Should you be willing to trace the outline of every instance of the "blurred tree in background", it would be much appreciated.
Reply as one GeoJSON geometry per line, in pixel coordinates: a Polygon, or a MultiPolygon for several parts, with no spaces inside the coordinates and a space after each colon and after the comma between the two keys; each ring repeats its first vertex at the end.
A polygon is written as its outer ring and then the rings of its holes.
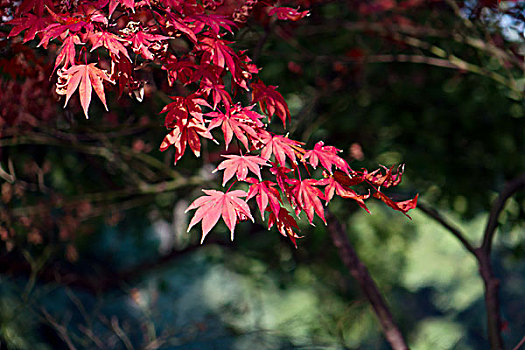
{"type": "MultiPolygon", "coordinates": [[[[204,186],[211,187],[220,180],[210,172],[221,158],[217,148],[203,143],[202,160],[186,156],[173,168],[173,153],[157,151],[164,132],[158,113],[169,100],[163,89],[166,77],[148,68],[136,72],[146,81],[143,103],[124,97],[109,103],[111,112],[104,112],[99,103],[91,106],[92,119],[84,120],[74,97],[71,108],[61,110],[53,96],[47,52],[32,45],[13,44],[4,38],[12,26],[4,26],[1,38],[0,146],[2,263],[0,345],[7,349],[135,349],[277,348],[378,349],[389,348],[372,308],[338,255],[330,236],[336,228],[319,224],[313,228],[302,224],[298,249],[258,224],[241,223],[234,242],[228,242],[228,227],[218,225],[202,247],[196,233],[187,234],[188,219],[184,211],[204,186]],[[16,76],[33,74],[38,77],[36,85],[17,84],[16,76]],[[21,109],[8,109],[17,100],[21,109]]],[[[399,201],[420,193],[420,210],[413,211],[411,221],[381,205],[370,204],[371,216],[352,203],[335,198],[329,207],[390,305],[393,316],[412,349],[513,349],[525,335],[524,303],[525,241],[523,234],[525,197],[518,190],[524,187],[525,155],[523,105],[523,5],[511,2],[395,1],[309,1],[310,16],[297,22],[250,18],[236,34],[236,46],[249,49],[265,83],[279,86],[292,114],[290,134],[311,146],[321,140],[342,149],[353,169],[407,164],[403,186],[388,194],[399,201]],[[497,294],[487,299],[487,290],[497,294]]]]}

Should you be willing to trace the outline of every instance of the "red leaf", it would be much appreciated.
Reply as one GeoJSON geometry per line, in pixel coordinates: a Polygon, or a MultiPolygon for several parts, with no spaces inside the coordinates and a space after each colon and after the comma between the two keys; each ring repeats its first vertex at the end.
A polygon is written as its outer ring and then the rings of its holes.
{"type": "Polygon", "coordinates": [[[315,170],[320,162],[323,167],[331,173],[332,173],[332,165],[334,165],[339,169],[347,173],[350,169],[346,161],[337,155],[337,153],[342,151],[332,146],[324,146],[324,141],[319,141],[314,147],[314,149],[307,151],[304,155],[303,159],[305,160],[309,159],[309,162],[315,170]]]}
{"type": "Polygon", "coordinates": [[[365,177],[361,175],[356,172],[351,172],[351,174],[350,175],[341,171],[337,170],[335,170],[331,176],[340,184],[346,186],[354,186],[363,182],[365,177]]]}
{"type": "Polygon", "coordinates": [[[220,163],[214,172],[218,170],[225,170],[223,176],[223,186],[236,174],[238,181],[245,181],[248,174],[248,170],[255,174],[261,182],[260,166],[269,165],[266,161],[258,156],[240,155],[242,156],[234,155],[225,155],[222,157],[229,158],[220,163]]]}
{"type": "Polygon", "coordinates": [[[205,115],[213,118],[209,125],[209,131],[219,126],[221,126],[224,136],[226,146],[226,150],[234,136],[249,150],[249,140],[252,140],[252,143],[259,140],[259,134],[258,129],[263,127],[265,125],[259,120],[263,117],[255,112],[251,111],[251,107],[246,107],[242,108],[238,104],[230,112],[225,114],[221,111],[217,111],[208,113],[205,115]]]}
{"type": "Polygon", "coordinates": [[[241,190],[237,190],[225,193],[214,190],[202,190],[206,195],[198,198],[186,209],[186,213],[190,210],[197,209],[188,227],[188,231],[199,222],[202,221],[202,233],[201,244],[209,232],[216,224],[221,216],[229,229],[231,233],[231,238],[233,241],[235,227],[238,221],[242,221],[248,218],[253,221],[248,204],[238,197],[246,197],[247,193],[241,190]]]}
{"type": "Polygon", "coordinates": [[[49,17],[36,16],[31,13],[25,13],[24,17],[16,18],[6,23],[14,26],[8,35],[8,38],[19,35],[22,31],[27,30],[24,36],[23,43],[31,40],[35,38],[36,34],[41,31],[46,27],[49,22],[49,17]]]}
{"type": "Polygon", "coordinates": [[[296,163],[296,152],[302,151],[302,148],[299,146],[303,143],[293,140],[292,140],[287,137],[279,135],[273,135],[268,132],[263,132],[260,137],[261,141],[264,145],[260,156],[268,161],[273,153],[274,157],[281,166],[285,166],[285,160],[287,156],[290,159],[292,163],[296,163]]]}
{"type": "Polygon", "coordinates": [[[127,59],[131,61],[127,50],[121,42],[126,42],[128,41],[111,33],[104,31],[100,31],[95,33],[90,36],[90,40],[92,41],[92,50],[91,48],[90,53],[99,47],[103,46],[109,50],[113,55],[120,58],[119,54],[122,53],[127,59]]]}
{"type": "Polygon", "coordinates": [[[184,153],[187,145],[189,145],[195,156],[200,157],[200,137],[204,137],[215,141],[205,124],[199,105],[207,105],[206,101],[192,95],[185,98],[181,97],[172,97],[175,101],[165,106],[161,113],[168,112],[165,122],[166,127],[173,129],[164,139],[160,147],[161,152],[165,150],[171,145],[174,145],[175,149],[174,163],[176,164],[184,153]]]}
{"type": "Polygon", "coordinates": [[[309,15],[309,11],[304,11],[300,12],[298,11],[299,7],[297,10],[289,7],[273,7],[268,13],[269,16],[276,14],[279,20],[287,20],[296,21],[305,17],[309,15]]]}
{"type": "Polygon", "coordinates": [[[314,212],[326,223],[324,215],[324,209],[320,199],[325,199],[321,190],[313,186],[317,185],[317,180],[313,179],[306,179],[301,181],[296,179],[288,179],[287,181],[291,186],[290,192],[292,195],[291,200],[292,204],[296,209],[296,214],[298,214],[301,210],[305,212],[311,225],[313,223],[314,212]]]}
{"type": "Polygon", "coordinates": [[[150,60],[154,60],[154,55],[149,49],[156,46],[161,47],[161,41],[170,39],[169,37],[161,35],[151,34],[145,32],[140,30],[127,37],[126,40],[129,40],[132,44],[132,48],[135,53],[140,53],[143,58],[150,60]]]}
{"type": "Polygon", "coordinates": [[[397,186],[401,181],[404,170],[404,165],[400,165],[397,170],[395,174],[393,172],[394,166],[390,167],[389,169],[383,166],[381,169],[378,169],[370,173],[365,172],[364,177],[368,182],[374,185],[379,187],[388,188],[393,186],[397,186]],[[383,169],[387,171],[383,175],[381,171],[383,169]]]}
{"type": "Polygon", "coordinates": [[[297,248],[296,239],[301,237],[293,230],[299,230],[296,221],[289,213],[286,209],[281,207],[277,215],[272,211],[269,216],[268,223],[268,230],[275,224],[279,232],[284,236],[289,238],[297,248]]]}
{"type": "Polygon", "coordinates": [[[373,196],[379,199],[389,206],[390,207],[395,210],[400,211],[405,214],[409,219],[411,217],[406,213],[410,210],[416,208],[418,196],[417,194],[413,199],[409,200],[400,202],[396,202],[391,199],[383,193],[379,191],[377,191],[373,196]]]}
{"type": "Polygon", "coordinates": [[[282,95],[276,90],[277,86],[266,86],[260,81],[256,82],[252,82],[251,86],[252,90],[252,99],[254,103],[260,103],[261,108],[268,116],[270,122],[273,115],[277,115],[282,121],[285,128],[286,126],[286,121],[291,119],[290,113],[287,105],[282,95]]]}
{"type": "Polygon", "coordinates": [[[326,178],[318,181],[316,185],[326,185],[325,190],[325,197],[327,202],[331,200],[335,194],[343,198],[347,198],[352,199],[356,201],[360,207],[368,212],[370,212],[363,201],[369,198],[370,194],[364,195],[359,195],[353,190],[347,186],[341,184],[334,176],[330,176],[326,178]]]}
{"type": "Polygon", "coordinates": [[[67,90],[64,94],[66,95],[66,99],[64,107],[66,106],[71,96],[78,88],[79,92],[80,101],[87,119],[88,117],[88,110],[91,100],[92,89],[94,90],[104,105],[107,111],[107,106],[104,91],[103,82],[104,80],[113,83],[105,71],[95,67],[95,63],[84,65],[75,65],[63,72],[58,71],[60,76],[66,79],[67,90]]]}
{"type": "Polygon", "coordinates": [[[247,201],[255,196],[260,211],[261,217],[264,221],[264,213],[270,204],[270,211],[275,214],[279,214],[282,202],[280,195],[277,189],[274,189],[275,183],[268,181],[262,181],[258,182],[255,178],[247,178],[246,181],[253,184],[250,187],[247,198],[247,201]]]}
{"type": "Polygon", "coordinates": [[[70,64],[71,66],[75,65],[75,60],[76,54],[75,45],[81,44],[80,38],[76,35],[69,35],[64,41],[62,45],[60,53],[56,56],[55,65],[54,70],[63,62],[64,64],[63,68],[66,69],[70,64]]]}

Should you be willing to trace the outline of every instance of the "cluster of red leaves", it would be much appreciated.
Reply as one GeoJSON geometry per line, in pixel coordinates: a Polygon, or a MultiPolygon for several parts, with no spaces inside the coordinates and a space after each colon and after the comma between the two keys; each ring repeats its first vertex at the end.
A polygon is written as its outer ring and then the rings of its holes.
{"type": "MultiPolygon", "coordinates": [[[[226,149],[235,138],[244,148],[239,155],[228,155],[215,171],[224,171],[223,186],[236,177],[227,191],[204,190],[205,195],[195,200],[187,210],[197,209],[188,228],[202,222],[202,240],[222,217],[232,235],[237,223],[252,217],[247,201],[254,198],[263,219],[268,212],[268,228],[276,226],[280,233],[294,241],[299,237],[296,219],[303,211],[312,225],[316,214],[325,222],[324,207],[335,195],[353,200],[366,210],[365,201],[371,194],[358,194],[351,186],[366,184],[373,189],[373,195],[394,209],[405,213],[416,206],[416,199],[396,203],[384,194],[380,189],[397,185],[401,179],[402,170],[353,171],[336,148],[319,142],[310,150],[298,141],[270,132],[267,128],[275,115],[285,126],[290,114],[286,102],[275,86],[265,85],[258,77],[259,70],[245,52],[233,48],[231,38],[237,27],[232,17],[219,15],[221,4],[188,0],[86,0],[70,2],[66,0],[22,0],[9,24],[13,26],[7,37],[24,42],[38,40],[38,45],[48,49],[50,42],[60,43],[54,66],[57,75],[56,92],[65,96],[65,105],[77,91],[84,113],[87,118],[93,90],[107,109],[105,89],[115,86],[120,96],[123,92],[137,96],[144,84],[134,74],[137,67],[152,64],[160,65],[165,72],[170,85],[183,85],[190,94],[170,97],[174,101],[162,108],[168,133],[159,147],[163,151],[174,146],[176,164],[188,147],[198,158],[203,138],[215,141],[214,132],[226,149]],[[250,93],[254,104],[246,106],[236,102],[236,92],[250,93]],[[320,179],[311,178],[312,169],[324,168],[324,177],[320,179]],[[248,189],[231,189],[234,183],[248,189]],[[247,177],[250,172],[257,178],[247,177]],[[269,171],[261,172],[266,165],[269,171]]],[[[276,20],[299,20],[309,13],[290,7],[277,7],[274,0],[250,2],[250,11],[256,11],[276,20]]]]}

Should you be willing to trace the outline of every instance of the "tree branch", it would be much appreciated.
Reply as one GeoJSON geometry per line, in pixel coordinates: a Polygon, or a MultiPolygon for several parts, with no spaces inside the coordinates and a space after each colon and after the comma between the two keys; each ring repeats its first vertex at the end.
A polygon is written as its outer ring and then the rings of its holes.
{"type": "Polygon", "coordinates": [[[495,234],[495,231],[498,225],[498,220],[501,213],[508,199],[513,195],[520,190],[525,187],[525,173],[524,173],[507,183],[502,191],[492,206],[487,224],[484,233],[483,242],[481,248],[489,254],[491,251],[493,238],[495,234]]]}
{"type": "Polygon", "coordinates": [[[348,239],[347,234],[341,224],[333,214],[326,210],[329,232],[342,260],[352,276],[356,279],[360,286],[362,291],[372,307],[380,323],[387,341],[394,350],[407,350],[408,347],[398,327],[394,321],[388,305],[375,284],[366,267],[359,259],[354,249],[348,239]]]}

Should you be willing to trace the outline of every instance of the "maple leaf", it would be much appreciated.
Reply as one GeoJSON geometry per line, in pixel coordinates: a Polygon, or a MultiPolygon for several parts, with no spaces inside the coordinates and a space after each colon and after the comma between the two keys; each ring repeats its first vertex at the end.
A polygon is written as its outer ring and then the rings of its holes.
{"type": "Polygon", "coordinates": [[[383,166],[379,169],[376,170],[370,173],[365,172],[363,175],[367,182],[379,187],[388,188],[393,186],[397,186],[401,181],[404,170],[404,163],[397,168],[397,173],[393,173],[394,166],[387,168],[383,166]],[[381,171],[382,169],[386,171],[384,175],[381,171]]]}
{"type": "Polygon", "coordinates": [[[395,210],[400,211],[406,216],[411,219],[411,217],[406,213],[410,210],[416,208],[417,204],[418,196],[417,194],[413,199],[399,202],[396,202],[391,199],[386,195],[383,193],[379,191],[378,191],[372,195],[376,198],[380,199],[382,201],[391,208],[395,210]]]}
{"type": "Polygon", "coordinates": [[[134,69],[131,60],[126,57],[112,57],[111,64],[111,78],[118,83],[118,93],[120,98],[125,88],[128,88],[128,94],[137,89],[141,86],[140,82],[134,79],[134,69]]]}
{"type": "Polygon", "coordinates": [[[51,9],[55,9],[54,8],[53,0],[23,0],[19,7],[17,12],[20,13],[25,13],[30,11],[33,10],[37,16],[41,17],[43,14],[45,6],[51,9]]]}
{"type": "Polygon", "coordinates": [[[174,29],[183,33],[194,43],[197,43],[197,38],[194,32],[188,25],[184,23],[180,15],[173,14],[169,8],[168,7],[168,11],[166,11],[165,16],[167,20],[168,26],[172,26],[174,29]]]}
{"type": "Polygon", "coordinates": [[[133,51],[137,53],[140,53],[143,58],[150,60],[154,60],[154,55],[149,49],[153,47],[161,47],[160,42],[171,38],[166,36],[161,35],[151,34],[145,32],[140,30],[130,35],[130,36],[125,39],[131,42],[133,51]]]}
{"type": "Polygon", "coordinates": [[[221,125],[225,141],[225,148],[227,149],[234,135],[248,150],[249,148],[249,139],[255,140],[259,140],[259,136],[258,129],[263,127],[265,125],[259,120],[263,117],[250,109],[254,106],[241,108],[238,104],[230,112],[224,113],[222,111],[218,111],[207,113],[206,116],[214,118],[210,122],[209,127],[209,131],[221,125]]]}
{"type": "Polygon", "coordinates": [[[319,163],[329,172],[332,173],[332,166],[334,165],[341,170],[347,173],[350,168],[345,160],[337,155],[337,153],[342,151],[332,146],[324,146],[324,141],[320,141],[315,144],[314,149],[306,152],[303,157],[303,161],[309,160],[310,165],[315,169],[316,169],[319,163]]]}
{"type": "Polygon", "coordinates": [[[105,71],[95,67],[96,62],[91,64],[81,65],[75,65],[65,71],[58,73],[67,80],[67,89],[65,93],[66,99],[64,107],[66,106],[71,96],[78,88],[81,105],[84,111],[86,118],[89,118],[88,114],[88,110],[91,100],[92,91],[93,89],[104,105],[107,111],[108,110],[105,97],[103,83],[104,80],[113,83],[105,71]]]}
{"type": "Polygon", "coordinates": [[[209,96],[211,94],[213,98],[213,102],[214,104],[213,109],[215,110],[221,100],[227,112],[229,111],[232,102],[230,94],[225,90],[225,86],[221,84],[216,84],[208,79],[201,79],[201,90],[209,96]]]}
{"type": "Polygon", "coordinates": [[[76,54],[75,45],[79,45],[82,44],[78,36],[76,35],[71,35],[66,38],[62,44],[60,53],[56,56],[54,71],[63,61],[64,65],[63,68],[67,68],[70,64],[71,66],[75,65],[75,60],[76,54]]]}
{"type": "Polygon", "coordinates": [[[134,12],[135,5],[135,1],[133,0],[110,0],[109,3],[109,16],[111,17],[116,8],[119,3],[123,6],[130,9],[134,12]]]}
{"type": "Polygon", "coordinates": [[[272,154],[274,155],[278,163],[283,167],[287,156],[292,162],[292,163],[296,163],[296,152],[301,152],[302,148],[299,146],[303,143],[293,140],[292,140],[287,137],[279,135],[273,135],[268,132],[263,132],[260,136],[261,141],[264,145],[261,152],[261,157],[264,159],[269,160],[272,154]]]}
{"type": "Polygon", "coordinates": [[[359,195],[353,190],[347,186],[342,184],[333,176],[329,176],[316,182],[317,185],[326,185],[325,190],[325,198],[328,203],[334,197],[334,193],[343,198],[347,198],[355,200],[359,206],[368,212],[370,212],[366,206],[364,201],[370,197],[370,194],[364,195],[359,195]]]}
{"type": "Polygon", "coordinates": [[[224,155],[222,156],[228,159],[220,163],[214,171],[215,172],[219,170],[225,170],[223,176],[223,186],[236,174],[238,181],[245,181],[248,174],[248,170],[255,174],[261,182],[260,166],[270,165],[266,161],[258,156],[240,155],[224,155]]]}
{"type": "Polygon", "coordinates": [[[296,238],[303,238],[297,234],[294,230],[299,230],[296,220],[292,217],[286,209],[280,207],[277,215],[272,211],[269,216],[268,221],[268,229],[272,228],[275,223],[278,230],[284,237],[288,237],[297,249],[296,238]]]}
{"type": "Polygon", "coordinates": [[[92,41],[92,47],[90,51],[91,52],[100,47],[103,46],[109,50],[115,56],[120,58],[119,54],[122,53],[127,59],[131,61],[127,50],[121,42],[127,42],[127,40],[108,32],[104,31],[100,31],[92,34],[89,39],[92,41]]]}
{"type": "Polygon", "coordinates": [[[206,62],[210,62],[222,68],[228,68],[236,81],[238,80],[236,72],[237,73],[240,62],[239,58],[231,47],[226,45],[233,43],[219,38],[205,37],[201,39],[196,47],[197,50],[203,51],[203,60],[206,62]]]}
{"type": "Polygon", "coordinates": [[[167,71],[167,75],[169,85],[172,86],[176,81],[180,81],[183,84],[188,84],[194,82],[193,74],[197,66],[193,60],[186,58],[180,59],[173,55],[169,55],[168,57],[162,57],[163,64],[161,68],[167,71]]]}
{"type": "Polygon", "coordinates": [[[272,162],[272,167],[270,171],[276,178],[276,180],[279,186],[283,193],[289,196],[289,187],[287,184],[288,176],[285,174],[292,172],[292,170],[286,167],[282,167],[278,166],[278,164],[272,162]]]}
{"type": "Polygon", "coordinates": [[[270,208],[270,211],[278,215],[281,207],[282,201],[278,190],[273,187],[275,183],[268,181],[258,181],[253,178],[247,178],[246,181],[252,184],[249,189],[247,199],[248,200],[255,196],[260,211],[261,217],[264,221],[264,214],[269,204],[270,208]]]}
{"type": "Polygon", "coordinates": [[[207,13],[205,14],[196,14],[186,17],[187,20],[190,21],[200,22],[202,27],[207,26],[209,27],[214,36],[218,36],[220,33],[221,27],[228,31],[228,32],[233,33],[233,28],[236,27],[235,23],[227,17],[222,15],[212,14],[207,13]]]}
{"type": "Polygon", "coordinates": [[[181,120],[188,119],[190,116],[198,118],[202,118],[202,110],[200,106],[212,107],[204,99],[200,98],[198,94],[193,94],[186,97],[179,96],[175,96],[169,97],[175,101],[170,103],[163,108],[160,113],[167,113],[165,120],[165,126],[170,129],[174,124],[181,120]]]}
{"type": "Polygon", "coordinates": [[[291,196],[291,203],[295,208],[297,216],[301,210],[305,212],[310,223],[312,224],[315,212],[322,220],[326,225],[326,221],[324,215],[324,209],[320,199],[325,199],[324,195],[319,188],[315,187],[318,183],[316,179],[308,179],[302,180],[292,179],[288,179],[287,182],[291,186],[290,190],[291,196]]]}
{"type": "Polygon", "coordinates": [[[83,30],[89,33],[93,30],[93,25],[92,21],[95,16],[82,16],[78,15],[74,16],[67,16],[59,14],[54,13],[51,9],[47,7],[47,9],[51,16],[57,23],[52,23],[42,30],[43,34],[42,38],[40,42],[37,46],[43,46],[46,50],[50,40],[54,39],[64,34],[70,34],[79,32],[83,30]]]}
{"type": "Polygon", "coordinates": [[[231,233],[231,241],[234,237],[234,230],[237,222],[249,218],[253,222],[254,220],[250,212],[248,204],[239,197],[246,197],[247,193],[241,190],[237,190],[224,193],[216,190],[202,190],[206,195],[198,198],[187,208],[185,212],[195,209],[197,209],[188,227],[188,231],[199,222],[202,221],[202,232],[201,245],[205,238],[210,231],[216,224],[221,216],[231,233]]]}
{"type": "Polygon", "coordinates": [[[14,26],[8,34],[8,38],[13,37],[19,35],[22,31],[26,30],[23,41],[22,42],[24,43],[31,40],[35,38],[36,34],[44,29],[48,25],[49,21],[49,17],[36,16],[31,13],[27,13],[22,17],[16,18],[6,23],[14,26]]]}
{"type": "Polygon", "coordinates": [[[346,186],[354,186],[363,182],[364,180],[364,176],[357,172],[353,171],[352,171],[348,174],[343,172],[339,170],[335,170],[332,175],[327,173],[326,172],[325,177],[331,176],[336,181],[340,184],[346,186]]]}
{"type": "Polygon", "coordinates": [[[208,129],[205,125],[201,115],[194,114],[190,117],[180,118],[176,121],[175,125],[172,124],[169,126],[174,128],[164,139],[160,146],[160,150],[163,151],[167,149],[170,145],[174,145],[175,149],[174,163],[175,165],[184,153],[187,145],[188,145],[197,158],[200,156],[200,148],[201,146],[200,137],[204,137],[209,139],[215,141],[208,129]]]}
{"type": "Polygon", "coordinates": [[[283,127],[287,128],[286,127],[286,121],[291,119],[289,110],[287,105],[282,95],[276,90],[278,88],[275,86],[267,86],[260,81],[256,82],[252,82],[251,86],[252,90],[252,101],[260,104],[261,108],[268,116],[270,122],[273,115],[277,115],[281,119],[283,123],[283,127]]]}
{"type": "Polygon", "coordinates": [[[283,20],[287,20],[296,21],[305,17],[309,15],[309,11],[305,11],[299,12],[299,8],[295,9],[288,7],[272,7],[268,13],[269,16],[276,15],[277,15],[278,19],[283,20]]]}

